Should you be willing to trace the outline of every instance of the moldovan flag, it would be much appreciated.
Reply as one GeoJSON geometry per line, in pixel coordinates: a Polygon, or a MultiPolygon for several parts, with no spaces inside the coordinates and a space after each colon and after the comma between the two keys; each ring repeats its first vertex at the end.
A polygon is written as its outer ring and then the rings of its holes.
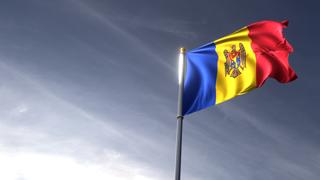
{"type": "Polygon", "coordinates": [[[288,25],[288,21],[279,22],[269,21],[261,21],[245,27],[231,34],[209,43],[186,53],[187,58],[183,96],[183,115],[189,114],[200,110],[223,102],[235,97],[246,93],[255,88],[261,87],[268,78],[271,77],[282,83],[287,83],[296,79],[297,77],[294,71],[290,66],[288,62],[289,53],[293,52],[293,48],[284,37],[282,32],[288,25]]]}

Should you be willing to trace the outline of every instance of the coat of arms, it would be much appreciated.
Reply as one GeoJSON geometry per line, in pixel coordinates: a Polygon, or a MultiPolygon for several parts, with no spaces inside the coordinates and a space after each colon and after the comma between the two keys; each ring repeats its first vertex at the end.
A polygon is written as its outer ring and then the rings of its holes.
{"type": "Polygon", "coordinates": [[[242,71],[246,68],[246,52],[244,47],[242,43],[239,43],[239,48],[237,51],[236,46],[237,45],[232,45],[231,47],[231,51],[229,52],[228,50],[224,50],[224,53],[226,60],[225,64],[224,62],[225,68],[225,76],[229,75],[231,77],[235,78],[240,75],[242,71]]]}

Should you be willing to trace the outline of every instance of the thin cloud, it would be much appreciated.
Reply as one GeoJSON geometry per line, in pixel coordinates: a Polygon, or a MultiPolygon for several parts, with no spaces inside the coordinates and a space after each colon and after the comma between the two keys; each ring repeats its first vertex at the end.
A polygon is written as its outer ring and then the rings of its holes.
{"type": "Polygon", "coordinates": [[[108,16],[111,20],[120,23],[125,26],[131,27],[142,28],[169,34],[179,37],[184,38],[193,39],[195,40],[198,36],[196,32],[192,31],[190,27],[194,25],[203,25],[204,23],[193,22],[174,19],[151,19],[147,17],[134,16],[134,17],[127,15],[112,15],[108,16]]]}
{"type": "MultiPolygon", "coordinates": [[[[2,90],[2,102],[6,103],[4,97],[7,96],[13,105],[9,107],[2,107],[3,111],[9,109],[9,114],[2,113],[2,118],[0,122],[0,141],[1,149],[0,156],[4,157],[11,156],[8,152],[14,151],[16,155],[22,154],[21,158],[11,160],[18,164],[27,156],[37,159],[39,153],[45,153],[46,160],[54,159],[55,156],[60,157],[72,158],[72,161],[87,161],[93,165],[89,166],[102,166],[98,169],[108,169],[107,165],[112,166],[109,171],[118,172],[110,179],[126,179],[135,177],[139,178],[154,179],[158,179],[163,176],[164,172],[158,172],[152,167],[148,167],[144,161],[138,162],[135,157],[131,157],[131,153],[138,151],[140,146],[148,147],[152,151],[161,151],[162,146],[149,138],[134,132],[127,128],[116,126],[109,121],[102,120],[90,113],[61,98],[50,91],[35,79],[30,78],[27,74],[20,70],[16,69],[4,62],[0,62],[0,68],[7,77],[13,77],[15,83],[4,82],[2,90]],[[18,99],[23,94],[28,94],[27,98],[18,99]],[[151,174],[157,174],[157,177],[148,176],[151,174]],[[22,93],[20,89],[22,85],[24,89],[22,93]],[[24,103],[17,103],[22,100],[24,103]],[[120,148],[118,146],[126,146],[120,148]],[[5,86],[7,90],[3,89],[5,86]]],[[[15,176],[19,171],[13,167],[11,175],[15,176]]],[[[82,169],[78,165],[71,163],[73,168],[82,169]]],[[[21,167],[26,173],[33,170],[25,169],[29,167],[21,167]]],[[[67,175],[74,177],[72,173],[67,175]]],[[[105,116],[106,120],[111,117],[105,116]]],[[[44,178],[41,176],[35,179],[44,178]]],[[[43,171],[50,171],[50,170],[44,169],[43,171]]],[[[101,175],[101,177],[109,177],[107,176],[101,175]]],[[[26,176],[27,179],[32,177],[26,176]]]]}
{"type": "Polygon", "coordinates": [[[155,61],[166,68],[173,72],[175,71],[175,68],[173,67],[163,59],[159,58],[159,56],[149,48],[147,44],[145,44],[139,39],[135,36],[133,35],[129,32],[117,25],[111,21],[109,19],[93,9],[89,7],[89,5],[79,1],[72,1],[81,8],[82,12],[86,12],[88,14],[92,17],[99,21],[107,27],[113,29],[115,33],[117,33],[124,37],[127,41],[127,42],[131,42],[132,46],[137,47],[144,53],[150,57],[150,59],[155,61]]]}

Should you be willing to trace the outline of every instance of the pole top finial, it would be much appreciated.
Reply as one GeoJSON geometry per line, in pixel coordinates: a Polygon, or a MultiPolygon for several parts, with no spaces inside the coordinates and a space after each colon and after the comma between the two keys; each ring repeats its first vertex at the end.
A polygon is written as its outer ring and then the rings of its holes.
{"type": "Polygon", "coordinates": [[[186,48],[182,47],[180,49],[180,53],[184,53],[183,54],[186,52],[186,48]]]}

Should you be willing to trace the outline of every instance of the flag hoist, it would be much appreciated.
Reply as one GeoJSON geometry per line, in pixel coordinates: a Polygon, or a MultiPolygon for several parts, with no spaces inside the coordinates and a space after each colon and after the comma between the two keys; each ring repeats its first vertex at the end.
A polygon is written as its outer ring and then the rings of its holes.
{"type": "Polygon", "coordinates": [[[186,65],[185,66],[186,49],[184,48],[180,48],[180,50],[178,62],[178,82],[179,86],[178,91],[178,99],[177,116],[177,120],[176,149],[176,159],[175,176],[175,180],[180,180],[181,170],[181,159],[182,143],[182,139],[183,119],[183,101],[184,81],[186,65]]]}
{"type": "Polygon", "coordinates": [[[228,35],[199,47],[186,52],[185,48],[180,49],[178,65],[179,65],[178,78],[179,85],[178,98],[177,123],[177,133],[176,160],[175,179],[180,180],[181,168],[182,132],[184,116],[224,102],[241,95],[245,94],[254,89],[259,88],[270,78],[276,79],[279,83],[289,83],[297,78],[295,71],[291,67],[288,60],[289,54],[293,52],[293,48],[283,35],[283,29],[288,26],[288,21],[277,22],[275,21],[260,21],[244,27],[228,35]]]}

